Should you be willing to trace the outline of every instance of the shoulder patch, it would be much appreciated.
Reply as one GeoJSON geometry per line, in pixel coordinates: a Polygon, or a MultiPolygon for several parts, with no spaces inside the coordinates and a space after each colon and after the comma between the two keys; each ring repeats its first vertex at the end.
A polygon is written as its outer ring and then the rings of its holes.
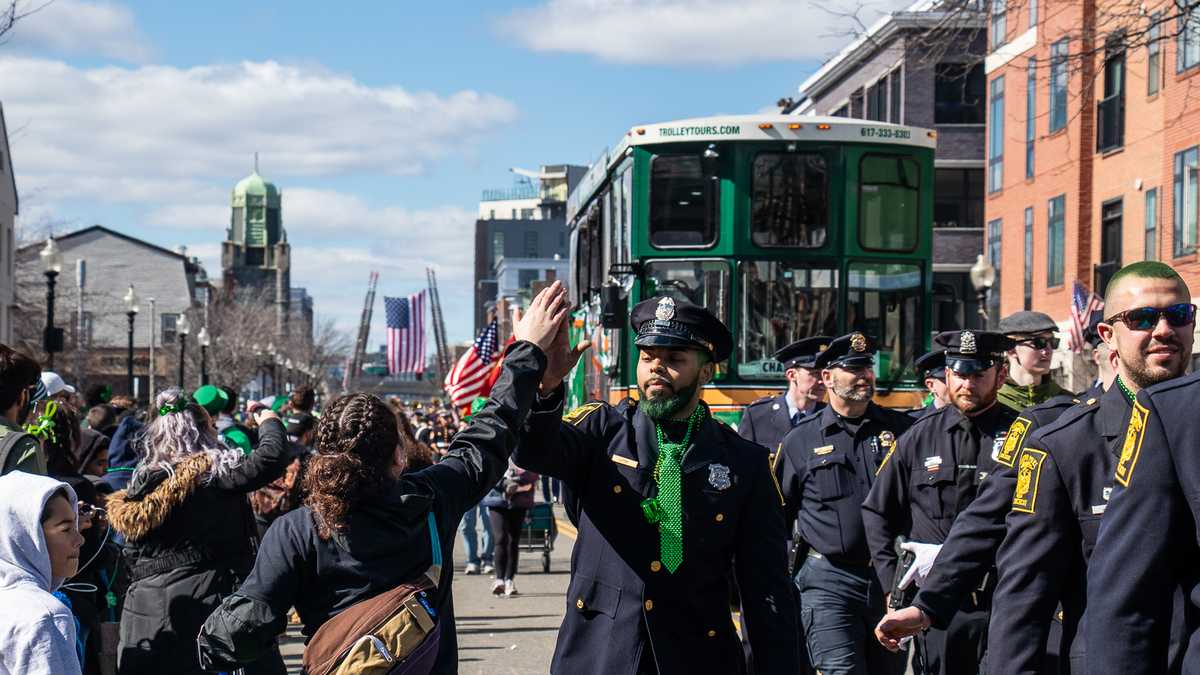
{"type": "Polygon", "coordinates": [[[1018,417],[1010,426],[1002,446],[996,457],[997,462],[1011,468],[1014,464],[1017,453],[1021,449],[1025,437],[1031,425],[1031,421],[1023,417],[1018,417]]]}
{"type": "Polygon", "coordinates": [[[1036,501],[1040,479],[1040,474],[1047,452],[1026,446],[1021,452],[1017,468],[1017,481],[1013,496],[1012,511],[1035,514],[1036,501]]]}
{"type": "Polygon", "coordinates": [[[599,402],[592,402],[580,406],[563,415],[563,422],[578,426],[585,418],[596,410],[600,408],[603,404],[599,402]]]}
{"type": "Polygon", "coordinates": [[[1140,453],[1149,411],[1135,400],[1131,413],[1131,417],[1127,427],[1125,438],[1115,472],[1115,481],[1127,488],[1140,453]]]}

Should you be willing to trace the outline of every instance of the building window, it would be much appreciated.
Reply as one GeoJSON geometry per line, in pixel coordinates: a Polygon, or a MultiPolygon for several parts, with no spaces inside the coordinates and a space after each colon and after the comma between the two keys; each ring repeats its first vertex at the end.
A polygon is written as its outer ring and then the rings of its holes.
{"type": "Polygon", "coordinates": [[[896,124],[902,124],[902,93],[901,68],[894,69],[889,77],[890,89],[890,112],[889,121],[896,124]]]}
{"type": "Polygon", "coordinates": [[[180,314],[164,313],[160,315],[161,334],[162,346],[169,346],[174,345],[178,338],[176,330],[176,325],[180,314]]]}
{"type": "Polygon", "coordinates": [[[492,264],[494,268],[504,256],[504,242],[505,236],[503,231],[494,231],[492,241],[492,264]]]}
{"type": "Polygon", "coordinates": [[[1029,15],[1028,28],[1036,28],[1038,21],[1038,11],[1039,9],[1037,0],[1029,0],[1029,15]]]}
{"type": "Polygon", "coordinates": [[[1174,155],[1174,177],[1173,186],[1174,190],[1173,237],[1174,241],[1173,252],[1175,257],[1194,252],[1197,238],[1197,198],[1198,178],[1200,154],[1200,148],[1193,147],[1174,155]]]}
{"type": "Polygon", "coordinates": [[[1144,221],[1145,225],[1144,244],[1144,260],[1154,260],[1158,258],[1157,252],[1158,248],[1157,239],[1158,205],[1158,192],[1157,188],[1146,190],[1144,207],[1145,211],[1144,221]]]}
{"type": "Polygon", "coordinates": [[[886,97],[888,92],[886,77],[878,81],[867,89],[866,110],[866,119],[874,121],[886,121],[886,117],[888,110],[886,97]]]}
{"type": "Polygon", "coordinates": [[[526,231],[524,234],[524,257],[531,258],[535,258],[539,257],[538,251],[539,237],[537,231],[526,231]]]}
{"type": "Polygon", "coordinates": [[[990,100],[989,119],[991,120],[988,153],[988,186],[989,192],[996,192],[1002,190],[1003,184],[1004,109],[1004,76],[998,76],[990,82],[990,100]]]}
{"type": "Polygon", "coordinates": [[[830,116],[845,118],[849,117],[849,103],[843,105],[834,111],[830,116]]]}
{"type": "Polygon", "coordinates": [[[489,212],[489,219],[494,221],[495,217],[495,209],[490,209],[489,212]]]}
{"type": "Polygon", "coordinates": [[[858,119],[864,118],[864,94],[862,89],[859,89],[851,94],[850,103],[850,117],[858,119]]]}
{"type": "Polygon", "coordinates": [[[1032,310],[1033,280],[1033,257],[1034,237],[1033,233],[1034,219],[1034,207],[1027,207],[1024,212],[1024,310],[1032,310]]]}
{"type": "Polygon", "coordinates": [[[1096,129],[1097,133],[1097,151],[1101,152],[1118,148],[1123,146],[1124,117],[1124,107],[1125,53],[1123,36],[1114,36],[1109,39],[1107,44],[1104,65],[1103,99],[1097,103],[1096,129]]]}
{"type": "Polygon", "coordinates": [[[989,263],[995,270],[995,278],[992,288],[989,292],[987,303],[989,314],[994,317],[998,317],[1000,313],[1001,265],[1002,248],[1001,243],[1002,219],[996,219],[989,222],[987,226],[987,234],[986,249],[989,263]]]}
{"type": "Polygon", "coordinates": [[[1052,45],[1051,50],[1049,81],[1049,133],[1053,133],[1065,128],[1067,121],[1067,100],[1069,41],[1065,37],[1052,45]]]}
{"type": "Polygon", "coordinates": [[[933,226],[939,228],[960,227],[983,228],[983,213],[985,177],[983,169],[936,169],[934,189],[934,221],[933,226]]]}
{"type": "Polygon", "coordinates": [[[534,282],[539,280],[540,276],[540,271],[536,269],[520,269],[518,272],[518,290],[527,290],[531,289],[534,282]]]}
{"type": "Polygon", "coordinates": [[[1065,195],[1060,195],[1049,200],[1047,226],[1048,238],[1047,261],[1047,287],[1059,286],[1063,284],[1065,256],[1064,248],[1065,238],[1064,234],[1065,224],[1065,195]]]}
{"type": "Polygon", "coordinates": [[[1006,0],[992,0],[991,5],[991,18],[990,16],[991,28],[990,34],[991,40],[991,48],[994,50],[1006,43],[1007,26],[1006,21],[1006,0]]]}
{"type": "Polygon", "coordinates": [[[520,216],[521,220],[530,220],[534,218],[534,213],[535,209],[531,208],[521,209],[520,216]]]}
{"type": "Polygon", "coordinates": [[[940,63],[935,65],[935,124],[984,124],[986,77],[982,62],[972,65],[960,63],[940,63]]]}
{"type": "Polygon", "coordinates": [[[1026,115],[1025,179],[1032,179],[1034,175],[1035,144],[1036,134],[1036,59],[1030,58],[1027,65],[1027,85],[1026,94],[1027,100],[1026,115]]]}
{"type": "Polygon", "coordinates": [[[1200,65],[1200,13],[1193,8],[1181,11],[1177,18],[1177,46],[1176,71],[1179,72],[1200,65]]]}
{"type": "Polygon", "coordinates": [[[1162,75],[1161,60],[1161,15],[1158,11],[1151,14],[1149,27],[1147,35],[1147,95],[1152,96],[1159,92],[1162,75]]]}

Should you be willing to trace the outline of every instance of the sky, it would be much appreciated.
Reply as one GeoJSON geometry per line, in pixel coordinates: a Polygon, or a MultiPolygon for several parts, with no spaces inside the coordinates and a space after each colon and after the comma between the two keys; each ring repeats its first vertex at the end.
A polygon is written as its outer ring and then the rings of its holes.
{"type": "MultiPolygon", "coordinates": [[[[17,23],[0,47],[0,90],[20,197],[18,225],[23,231],[64,233],[97,223],[171,249],[183,244],[215,278],[220,275],[219,251],[230,217],[230,190],[251,168],[257,151],[261,173],[283,192],[283,220],[293,251],[292,284],[309,290],[319,320],[332,319],[352,335],[356,329],[370,270],[380,272],[379,295],[406,295],[424,288],[426,266],[437,270],[449,340],[472,340],[472,269],[473,231],[481,190],[512,186],[510,168],[562,163],[588,164],[633,125],[699,116],[767,112],[880,12],[904,3],[823,2],[799,0],[529,0],[521,3],[311,2],[116,2],[77,0],[20,0],[21,8],[38,10],[17,23]]],[[[382,301],[376,301],[371,344],[382,343],[382,301]]]]}

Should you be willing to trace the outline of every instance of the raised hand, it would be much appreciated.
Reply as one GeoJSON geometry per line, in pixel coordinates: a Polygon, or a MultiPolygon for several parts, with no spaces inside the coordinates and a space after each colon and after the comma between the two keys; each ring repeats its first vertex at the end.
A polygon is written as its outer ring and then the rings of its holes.
{"type": "Polygon", "coordinates": [[[542,393],[547,393],[555,389],[574,367],[582,355],[591,345],[589,340],[581,340],[573,349],[570,345],[568,328],[570,323],[570,317],[565,315],[550,347],[546,352],[548,363],[540,386],[542,393]]]}
{"type": "Polygon", "coordinates": [[[513,336],[516,340],[531,342],[546,352],[548,357],[560,329],[568,315],[570,307],[566,297],[566,291],[560,281],[555,281],[552,285],[542,290],[531,302],[528,309],[514,327],[513,336]]]}

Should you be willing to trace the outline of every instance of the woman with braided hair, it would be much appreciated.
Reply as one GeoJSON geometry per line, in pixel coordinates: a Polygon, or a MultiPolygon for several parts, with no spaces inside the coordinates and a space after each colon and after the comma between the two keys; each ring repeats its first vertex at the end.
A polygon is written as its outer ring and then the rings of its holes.
{"type": "MultiPolygon", "coordinates": [[[[289,460],[286,431],[274,412],[259,412],[259,443],[249,455],[223,446],[208,412],[180,389],[172,388],[157,394],[150,422],[137,440],[145,453],[133,473],[128,489],[113,493],[106,500],[110,525],[125,538],[124,556],[131,578],[120,620],[119,675],[202,673],[193,641],[206,617],[219,605],[221,599],[234,591],[252,567],[258,536],[247,495],[281,475],[289,460]]],[[[247,675],[287,672],[274,645],[246,668],[247,675]]]]}
{"type": "MultiPolygon", "coordinates": [[[[454,437],[442,461],[419,470],[405,471],[407,443],[402,441],[394,411],[381,399],[363,393],[343,395],[324,411],[317,430],[316,451],[305,474],[306,505],[279,518],[266,533],[250,578],[206,622],[198,640],[202,660],[210,670],[230,670],[259,657],[285,626],[288,609],[295,606],[307,640],[331,618],[355,604],[385,592],[428,571],[433,560],[428,519],[433,514],[442,558],[451,560],[457,525],[467,509],[473,508],[502,475],[547,366],[547,353],[566,344],[566,320],[569,307],[562,284],[557,282],[538,295],[514,330],[515,343],[507,349],[501,374],[485,407],[473,417],[470,425],[454,437]]],[[[442,633],[434,673],[457,673],[457,659],[450,591],[452,567],[442,566],[436,591],[432,595],[442,633]]]]}

